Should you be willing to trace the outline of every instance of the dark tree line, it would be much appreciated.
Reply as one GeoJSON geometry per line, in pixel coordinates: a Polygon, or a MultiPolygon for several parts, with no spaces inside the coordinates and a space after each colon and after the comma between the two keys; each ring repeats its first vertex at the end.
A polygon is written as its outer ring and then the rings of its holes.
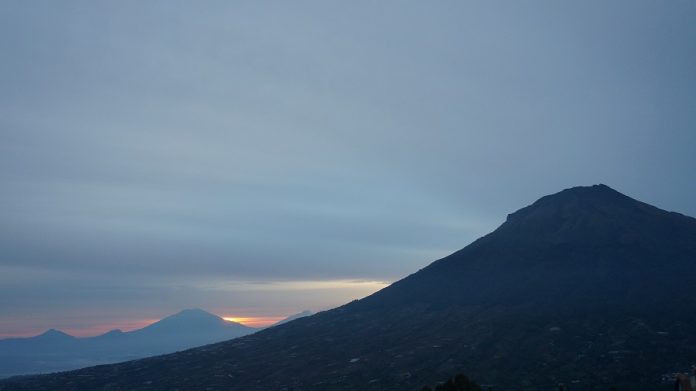
{"type": "MultiPolygon", "coordinates": [[[[434,391],[482,391],[482,389],[479,385],[472,381],[468,379],[468,377],[462,374],[458,374],[454,377],[449,379],[443,384],[439,384],[435,387],[434,391]]],[[[424,386],[420,391],[433,391],[433,389],[428,386],[424,386]]]]}
{"type": "MultiPolygon", "coordinates": [[[[421,391],[483,391],[480,385],[468,379],[468,377],[462,374],[458,374],[454,377],[449,379],[444,383],[436,385],[434,390],[430,387],[426,385],[421,388],[421,391]]],[[[564,384],[559,384],[557,390],[560,391],[568,391],[564,384]]],[[[617,387],[612,386],[609,391],[617,391],[617,387]]],[[[489,387],[486,391],[493,391],[493,389],[489,387]]]]}

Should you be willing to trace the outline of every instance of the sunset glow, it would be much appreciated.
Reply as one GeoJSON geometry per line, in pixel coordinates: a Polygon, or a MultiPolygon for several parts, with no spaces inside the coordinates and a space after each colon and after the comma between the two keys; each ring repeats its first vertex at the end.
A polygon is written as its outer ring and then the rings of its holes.
{"type": "MultiPolygon", "coordinates": [[[[188,289],[224,298],[232,294],[239,298],[242,305],[237,306],[213,305],[205,305],[215,301],[214,297],[199,297],[189,304],[182,304],[182,308],[200,306],[221,317],[226,320],[257,328],[267,327],[291,315],[299,312],[304,308],[296,308],[299,302],[305,309],[326,310],[369,295],[389,285],[389,281],[344,279],[326,280],[309,280],[251,281],[207,278],[203,281],[194,281],[187,284],[188,289]]],[[[29,314],[23,317],[7,318],[0,318],[0,338],[37,336],[52,327],[77,337],[87,337],[99,335],[118,328],[125,332],[142,328],[157,321],[161,318],[151,318],[146,314],[125,315],[121,318],[110,313],[105,313],[98,309],[93,309],[90,317],[83,318],[83,311],[62,314],[57,319],[49,313],[29,314]]],[[[164,312],[155,308],[151,312],[159,313],[162,318],[178,312],[176,307],[164,312]]],[[[0,272],[0,284],[4,275],[0,272]]]]}
{"type": "Polygon", "coordinates": [[[74,327],[52,324],[48,324],[42,327],[25,328],[24,330],[18,330],[5,333],[0,332],[0,338],[23,338],[36,336],[43,333],[50,328],[55,328],[70,335],[77,337],[90,337],[100,335],[115,329],[125,332],[131,331],[145,327],[161,319],[137,319],[131,320],[118,321],[106,324],[86,325],[82,327],[74,327]]]}

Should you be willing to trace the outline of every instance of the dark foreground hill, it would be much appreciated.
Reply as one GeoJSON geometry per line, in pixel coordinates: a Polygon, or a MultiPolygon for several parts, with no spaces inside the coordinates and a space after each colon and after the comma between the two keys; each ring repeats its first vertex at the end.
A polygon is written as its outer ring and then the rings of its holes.
{"type": "Polygon", "coordinates": [[[241,338],[165,356],[45,376],[13,379],[0,383],[0,389],[180,389],[261,390],[415,390],[462,372],[479,383],[494,385],[496,390],[552,390],[562,381],[571,390],[607,390],[612,386],[633,390],[670,389],[664,378],[674,371],[684,371],[696,361],[696,219],[654,208],[601,185],[574,188],[546,197],[508,216],[507,221],[491,234],[364,299],[241,338]]]}

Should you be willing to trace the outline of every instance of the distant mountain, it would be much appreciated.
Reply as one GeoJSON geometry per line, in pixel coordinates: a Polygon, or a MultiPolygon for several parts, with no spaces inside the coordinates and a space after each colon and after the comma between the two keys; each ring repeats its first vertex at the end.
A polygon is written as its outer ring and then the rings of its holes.
{"type": "Polygon", "coordinates": [[[0,340],[0,378],[18,374],[49,372],[67,369],[73,369],[100,363],[100,361],[86,361],[83,366],[76,363],[70,363],[64,353],[74,350],[76,346],[81,344],[77,338],[57,330],[51,329],[42,334],[29,338],[12,338],[0,340]]]}
{"type": "Polygon", "coordinates": [[[178,351],[238,337],[252,333],[258,330],[234,322],[226,321],[215,315],[199,309],[191,309],[182,311],[143,328],[128,332],[113,330],[98,336],[86,338],[77,338],[57,330],[51,329],[40,335],[28,338],[15,338],[0,340],[0,377],[20,374],[41,373],[75,369],[91,365],[110,363],[178,351]]]}
{"type": "Polygon", "coordinates": [[[308,310],[305,310],[301,312],[290,316],[284,319],[277,322],[271,326],[269,327],[272,327],[280,325],[305,317],[310,316],[314,314],[313,312],[308,310]]]}
{"type": "Polygon", "coordinates": [[[179,350],[234,338],[257,331],[258,330],[235,322],[225,320],[215,315],[199,309],[188,309],[163,319],[144,328],[127,333],[128,337],[142,346],[149,346],[155,354],[163,353],[165,349],[171,351],[172,348],[179,350]]]}
{"type": "Polygon", "coordinates": [[[76,338],[59,330],[54,329],[50,329],[45,332],[33,338],[35,341],[50,342],[56,342],[71,341],[76,338]]]}
{"type": "Polygon", "coordinates": [[[234,340],[174,354],[60,374],[0,381],[3,391],[18,389],[143,389],[326,390],[416,390],[462,372],[479,383],[494,385],[496,390],[550,390],[565,382],[569,390],[649,390],[670,389],[669,373],[687,370],[696,360],[696,219],[665,211],[630,198],[604,185],[568,189],[546,197],[512,214],[498,229],[452,254],[366,298],[234,340]]]}

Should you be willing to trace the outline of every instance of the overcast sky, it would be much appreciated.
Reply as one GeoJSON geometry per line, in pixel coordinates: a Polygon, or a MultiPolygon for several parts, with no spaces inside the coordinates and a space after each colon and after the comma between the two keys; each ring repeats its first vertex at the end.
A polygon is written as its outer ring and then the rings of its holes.
{"type": "Polygon", "coordinates": [[[189,307],[201,307],[225,316],[282,316],[305,309],[322,310],[368,294],[464,246],[503,223],[506,215],[542,196],[571,186],[603,183],[643,201],[694,216],[696,204],[696,2],[689,0],[655,1],[550,1],[525,1],[349,1],[181,1],[2,1],[0,14],[0,336],[30,334],[52,326],[84,335],[114,326],[127,327],[189,307]]]}

